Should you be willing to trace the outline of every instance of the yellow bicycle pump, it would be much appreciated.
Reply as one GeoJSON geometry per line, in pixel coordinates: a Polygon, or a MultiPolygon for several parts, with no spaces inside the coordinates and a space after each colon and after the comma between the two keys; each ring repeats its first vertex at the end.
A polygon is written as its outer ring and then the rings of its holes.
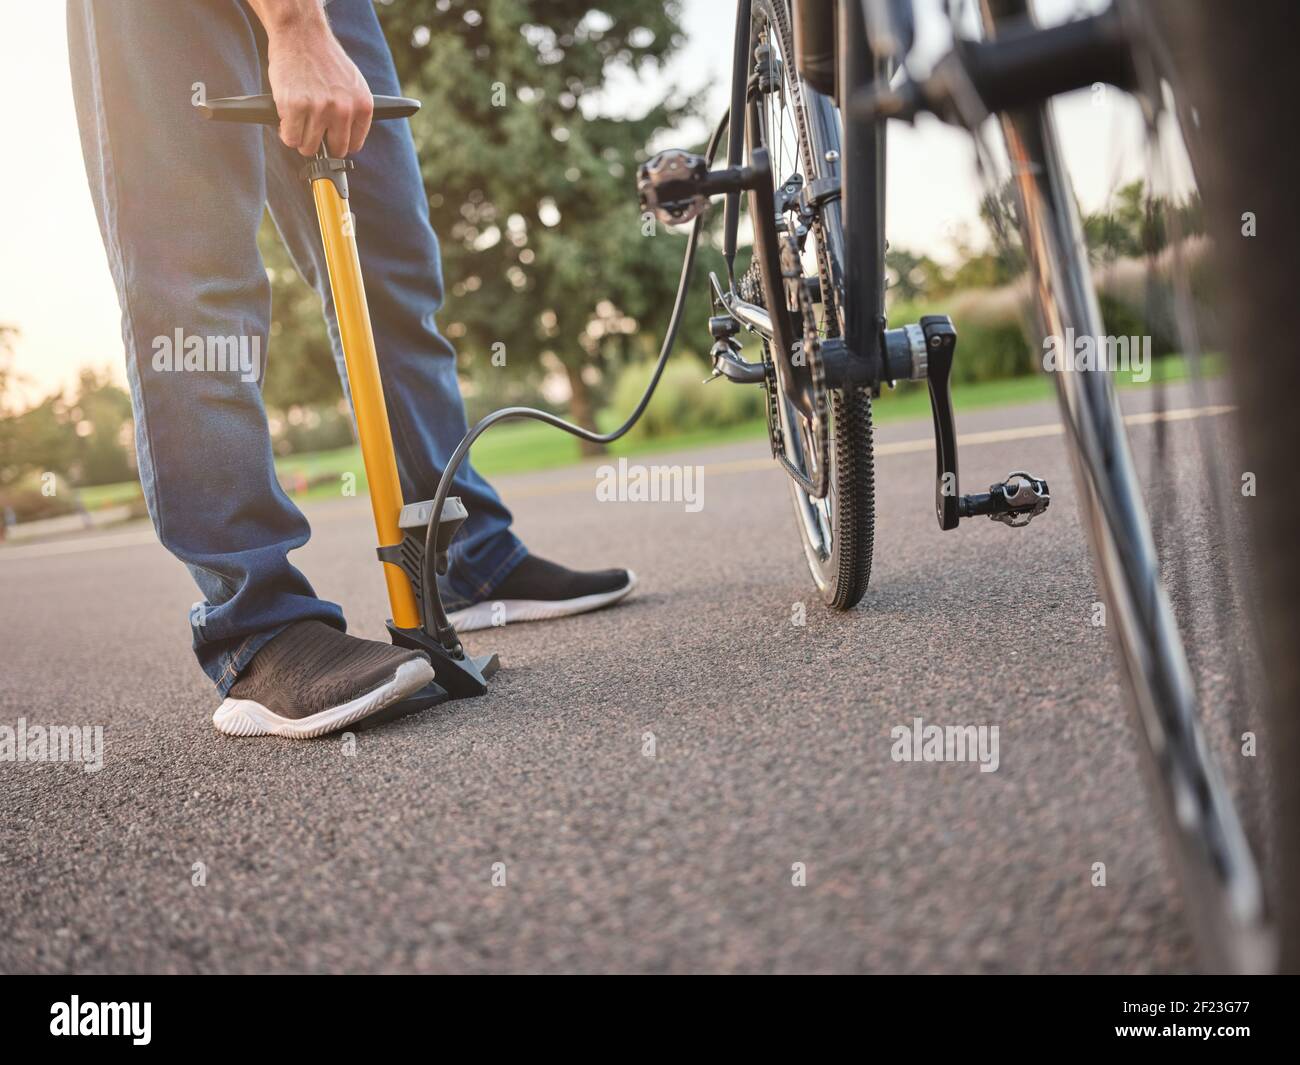
{"type": "MultiPolygon", "coordinates": [[[[387,625],[394,643],[429,655],[436,675],[431,685],[379,715],[366,719],[368,725],[451,699],[482,694],[498,665],[495,654],[476,658],[450,653],[425,624],[422,579],[427,528],[434,509],[432,501],[404,504],[355,237],[355,218],[349,209],[347,172],[353,168],[351,160],[330,158],[323,146],[302,172],[311,186],[320,228],[361,452],[367,477],[378,544],[377,552],[384,573],[392,615],[387,625]]],[[[199,108],[209,119],[275,125],[280,120],[271,95],[211,99],[199,108]]],[[[467,515],[459,499],[452,497],[444,505],[434,543],[438,572],[445,572],[447,548],[467,515]]],[[[374,120],[405,118],[419,110],[419,101],[395,97],[374,97],[374,120]]]]}

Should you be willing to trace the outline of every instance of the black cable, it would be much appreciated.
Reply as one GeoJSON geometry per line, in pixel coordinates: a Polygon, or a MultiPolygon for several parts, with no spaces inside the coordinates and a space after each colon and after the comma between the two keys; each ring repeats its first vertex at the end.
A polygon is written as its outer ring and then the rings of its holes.
{"type": "MultiPolygon", "coordinates": [[[[637,406],[621,426],[608,434],[601,434],[566,421],[546,411],[525,407],[502,408],[483,417],[463,437],[448,462],[439,482],[426,532],[421,574],[424,608],[422,623],[425,633],[439,642],[452,654],[459,655],[462,650],[454,628],[447,617],[437,586],[435,563],[436,537],[443,509],[456,473],[476,439],[491,426],[512,420],[535,419],[587,441],[602,444],[612,443],[627,433],[643,414],[655,390],[674,346],[684,312],[698,245],[703,229],[704,216],[700,214],[695,220],[687,245],[673,309],[653,374],[637,406]],[[433,624],[430,630],[430,614],[433,624]]],[[[708,143],[705,154],[707,164],[712,165],[723,133],[729,125],[729,114],[719,122],[708,143]]]]}

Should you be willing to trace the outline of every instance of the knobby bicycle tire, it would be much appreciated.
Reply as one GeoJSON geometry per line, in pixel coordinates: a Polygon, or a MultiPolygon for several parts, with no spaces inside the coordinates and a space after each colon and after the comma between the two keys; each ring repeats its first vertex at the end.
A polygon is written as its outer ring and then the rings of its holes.
{"type": "MultiPolygon", "coordinates": [[[[804,509],[810,505],[800,487],[791,480],[792,503],[807,565],[824,602],[836,610],[849,610],[863,598],[870,580],[874,545],[875,495],[871,389],[858,387],[832,390],[828,398],[833,431],[829,434],[831,488],[828,497],[831,550],[813,539],[804,509]]],[[[779,35],[784,79],[796,79],[793,38],[787,0],[755,0],[751,15],[751,44],[755,43],[759,30],[766,26],[779,35]]],[[[820,169],[820,163],[810,148],[806,113],[801,115],[796,131],[803,170],[820,169]]],[[[842,264],[818,263],[823,289],[831,289],[829,277],[842,275],[842,264]]],[[[755,294],[763,291],[758,263],[750,266],[751,284],[741,286],[755,294]]],[[[843,243],[818,240],[818,258],[832,255],[843,243]]],[[[802,93],[790,105],[802,112],[806,107],[802,93]]],[[[776,290],[782,291],[782,279],[776,279],[776,290]]],[[[839,224],[822,219],[818,225],[839,224]]],[[[787,175],[773,174],[778,183],[787,175]]]]}

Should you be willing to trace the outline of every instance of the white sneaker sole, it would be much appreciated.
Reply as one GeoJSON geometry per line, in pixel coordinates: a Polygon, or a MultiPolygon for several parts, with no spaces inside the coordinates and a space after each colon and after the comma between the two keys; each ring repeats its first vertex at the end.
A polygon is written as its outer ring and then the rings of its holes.
{"type": "Polygon", "coordinates": [[[434,670],[426,658],[420,657],[400,664],[391,681],[347,703],[301,719],[284,718],[254,700],[227,698],[213,715],[214,726],[224,734],[240,737],[272,735],[298,739],[314,738],[345,727],[381,710],[417,691],[434,679],[434,670]]]}
{"type": "Polygon", "coordinates": [[[592,611],[612,604],[627,596],[638,583],[635,574],[628,570],[628,581],[623,587],[614,590],[566,600],[487,600],[450,613],[448,618],[459,632],[475,631],[513,623],[554,619],[592,611]]]}

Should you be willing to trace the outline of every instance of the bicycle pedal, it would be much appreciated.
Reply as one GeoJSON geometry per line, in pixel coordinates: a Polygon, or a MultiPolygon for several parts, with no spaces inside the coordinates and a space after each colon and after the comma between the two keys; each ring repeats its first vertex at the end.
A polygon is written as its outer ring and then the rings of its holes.
{"type": "Polygon", "coordinates": [[[1048,509],[1051,499],[1047,481],[1022,471],[1015,471],[1004,481],[991,485],[988,492],[961,497],[960,512],[962,517],[985,515],[1010,527],[1023,527],[1048,509]]]}
{"type": "Polygon", "coordinates": [[[678,149],[669,149],[655,154],[638,168],[637,189],[642,211],[652,213],[661,222],[671,225],[678,225],[691,221],[709,207],[709,196],[706,187],[709,171],[707,162],[703,157],[678,149]]]}

